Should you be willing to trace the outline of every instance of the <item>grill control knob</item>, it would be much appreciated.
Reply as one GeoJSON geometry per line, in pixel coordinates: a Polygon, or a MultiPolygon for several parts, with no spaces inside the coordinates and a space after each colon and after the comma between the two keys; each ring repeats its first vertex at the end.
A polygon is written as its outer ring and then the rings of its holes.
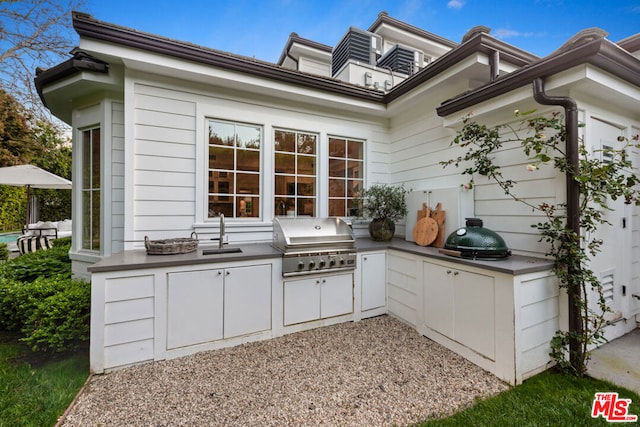
{"type": "Polygon", "coordinates": [[[315,262],[316,261],[312,260],[310,261],[309,262],[309,269],[313,269],[315,266],[315,262]]]}
{"type": "Polygon", "coordinates": [[[336,262],[336,260],[334,259],[330,259],[329,264],[331,267],[335,266],[336,262]]]}
{"type": "Polygon", "coordinates": [[[323,259],[319,261],[319,267],[322,268],[326,265],[326,261],[323,259]]]}
{"type": "Polygon", "coordinates": [[[341,264],[339,265],[344,265],[345,263],[345,262],[344,258],[340,258],[339,263],[341,264]]]}
{"type": "Polygon", "coordinates": [[[305,264],[304,263],[303,261],[299,261],[297,265],[298,270],[302,270],[303,269],[305,264]]]}

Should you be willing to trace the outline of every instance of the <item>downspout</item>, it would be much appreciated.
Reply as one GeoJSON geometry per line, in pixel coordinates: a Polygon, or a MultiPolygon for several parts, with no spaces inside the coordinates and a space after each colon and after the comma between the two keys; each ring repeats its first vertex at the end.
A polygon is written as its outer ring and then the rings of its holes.
{"type": "MultiPolygon", "coordinates": [[[[574,234],[576,240],[580,241],[580,224],[579,215],[580,193],[579,184],[575,178],[579,165],[578,111],[576,102],[572,98],[563,96],[550,96],[545,93],[542,78],[536,78],[533,82],[534,99],[541,105],[558,105],[563,107],[565,111],[566,149],[566,158],[569,166],[566,175],[566,187],[567,199],[566,203],[567,215],[567,226],[574,234]]],[[[580,283],[574,283],[573,278],[578,277],[580,267],[572,264],[568,268],[568,303],[569,331],[578,334],[582,333],[583,328],[578,301],[580,290],[580,283]]],[[[581,361],[582,348],[576,339],[571,339],[569,344],[571,365],[577,367],[575,362],[581,361]]]]}

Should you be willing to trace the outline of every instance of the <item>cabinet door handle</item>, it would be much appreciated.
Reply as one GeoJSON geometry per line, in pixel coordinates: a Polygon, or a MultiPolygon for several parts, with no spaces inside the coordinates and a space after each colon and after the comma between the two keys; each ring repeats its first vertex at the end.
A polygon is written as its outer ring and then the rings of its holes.
{"type": "Polygon", "coordinates": [[[222,274],[222,273],[223,272],[219,271],[217,272],[218,276],[222,274]]]}
{"type": "Polygon", "coordinates": [[[454,272],[454,276],[456,276],[460,273],[457,271],[456,271],[454,272]]]}
{"type": "Polygon", "coordinates": [[[367,257],[364,257],[363,260],[366,261],[367,261],[367,257]]]}
{"type": "Polygon", "coordinates": [[[324,279],[323,278],[322,283],[326,283],[326,280],[324,279]]]}
{"type": "Polygon", "coordinates": [[[228,271],[225,271],[226,275],[229,276],[230,275],[230,271],[226,270],[228,271]]]}
{"type": "Polygon", "coordinates": [[[453,272],[451,270],[447,270],[446,272],[447,274],[451,274],[453,272]]]}
{"type": "Polygon", "coordinates": [[[316,284],[320,284],[320,280],[316,280],[316,284]]]}

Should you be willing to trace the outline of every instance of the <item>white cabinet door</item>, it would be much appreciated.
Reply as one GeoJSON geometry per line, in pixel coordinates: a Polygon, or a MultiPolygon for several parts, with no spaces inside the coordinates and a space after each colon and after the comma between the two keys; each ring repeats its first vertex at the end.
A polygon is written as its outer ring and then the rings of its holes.
{"type": "MultiPolygon", "coordinates": [[[[423,262],[424,293],[423,297],[424,317],[424,322],[426,326],[450,338],[453,338],[454,328],[454,289],[453,284],[454,270],[430,263],[423,262]]],[[[456,270],[455,274],[460,274],[456,270]]]]}
{"type": "Polygon", "coordinates": [[[168,273],[167,316],[167,348],[170,349],[217,340],[223,338],[223,276],[221,269],[184,272],[168,273]]]}
{"type": "Polygon", "coordinates": [[[345,274],[341,275],[324,277],[321,279],[320,317],[325,318],[351,313],[353,312],[353,274],[345,274]]]}
{"type": "Polygon", "coordinates": [[[271,329],[271,265],[265,265],[246,267],[230,268],[224,270],[224,338],[228,338],[271,329]]]}
{"type": "Polygon", "coordinates": [[[361,270],[361,310],[364,311],[381,307],[386,306],[386,252],[365,254],[361,258],[360,266],[361,270]]]}
{"type": "Polygon", "coordinates": [[[315,277],[300,280],[284,281],[284,326],[319,319],[320,315],[320,278],[315,277]]]}
{"type": "Polygon", "coordinates": [[[424,312],[423,316],[425,326],[445,336],[462,344],[491,359],[495,358],[495,300],[494,277],[430,263],[423,262],[424,273],[424,312]]]}
{"type": "Polygon", "coordinates": [[[469,272],[461,271],[454,282],[454,302],[455,306],[454,315],[454,334],[455,340],[492,359],[495,357],[495,311],[494,278],[489,276],[469,272]]]}

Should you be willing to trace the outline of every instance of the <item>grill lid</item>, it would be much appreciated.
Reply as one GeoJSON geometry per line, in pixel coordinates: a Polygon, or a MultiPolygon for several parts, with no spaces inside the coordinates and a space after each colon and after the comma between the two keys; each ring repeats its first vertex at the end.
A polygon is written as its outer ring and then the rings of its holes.
{"type": "Polygon", "coordinates": [[[445,249],[459,251],[462,257],[475,259],[478,258],[489,260],[494,259],[503,259],[509,257],[511,254],[503,238],[493,231],[483,227],[483,220],[476,218],[466,218],[466,227],[460,228],[449,235],[445,243],[445,249]]]}
{"type": "Polygon", "coordinates": [[[353,249],[355,246],[355,239],[352,228],[343,220],[339,218],[280,218],[278,217],[273,219],[273,246],[276,248],[285,252],[300,251],[338,249],[353,249]]]}

